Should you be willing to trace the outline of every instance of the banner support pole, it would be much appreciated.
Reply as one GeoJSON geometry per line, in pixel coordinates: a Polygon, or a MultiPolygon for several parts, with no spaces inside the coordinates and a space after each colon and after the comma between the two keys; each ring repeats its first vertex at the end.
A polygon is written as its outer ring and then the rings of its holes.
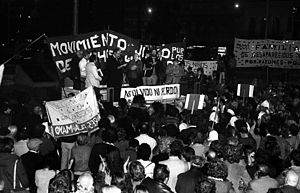
{"type": "Polygon", "coordinates": [[[270,84],[269,83],[269,67],[267,65],[266,70],[266,85],[270,84]]]}

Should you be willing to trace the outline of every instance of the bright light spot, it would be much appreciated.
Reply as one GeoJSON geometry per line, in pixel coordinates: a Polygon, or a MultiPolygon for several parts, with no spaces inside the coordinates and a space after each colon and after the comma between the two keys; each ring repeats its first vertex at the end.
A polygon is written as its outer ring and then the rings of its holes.
{"type": "Polygon", "coordinates": [[[147,10],[149,14],[152,14],[152,8],[148,8],[147,10]]]}
{"type": "Polygon", "coordinates": [[[239,8],[240,4],[239,6],[239,3],[235,3],[234,7],[237,8],[239,8]]]}
{"type": "Polygon", "coordinates": [[[32,16],[28,16],[28,19],[32,18],[30,17],[32,16]]]}

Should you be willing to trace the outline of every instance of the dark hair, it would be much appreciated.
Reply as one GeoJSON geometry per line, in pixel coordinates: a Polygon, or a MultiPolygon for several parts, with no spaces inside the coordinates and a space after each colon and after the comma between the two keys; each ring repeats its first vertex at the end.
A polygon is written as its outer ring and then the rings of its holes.
{"type": "Polygon", "coordinates": [[[95,62],[97,60],[97,56],[94,54],[92,54],[89,58],[90,63],[91,62],[95,62]]]}
{"type": "Polygon", "coordinates": [[[228,169],[224,162],[219,160],[214,161],[210,162],[209,161],[208,166],[207,175],[215,178],[220,178],[224,180],[227,178],[228,173],[228,169]]]}
{"type": "Polygon", "coordinates": [[[29,134],[27,130],[20,130],[19,132],[18,130],[16,137],[17,141],[21,140],[25,140],[29,138],[29,134]]]}
{"type": "Polygon", "coordinates": [[[78,135],[77,138],[77,143],[79,146],[86,145],[88,142],[88,136],[86,134],[82,134],[82,133],[78,135]]]}
{"type": "Polygon", "coordinates": [[[183,145],[181,141],[177,140],[173,141],[170,145],[170,155],[175,156],[176,156],[180,157],[183,151],[183,145]]]}
{"type": "Polygon", "coordinates": [[[129,142],[129,147],[138,147],[139,145],[139,141],[136,139],[131,139],[129,142]]]}
{"type": "Polygon", "coordinates": [[[113,53],[118,53],[116,52],[120,51],[122,50],[118,47],[113,49],[113,53]]]}
{"type": "Polygon", "coordinates": [[[69,170],[62,170],[62,171],[58,173],[55,177],[50,180],[49,185],[49,189],[48,187],[49,193],[69,193],[71,190],[71,185],[73,175],[71,171],[69,170]]]}
{"type": "Polygon", "coordinates": [[[240,145],[236,146],[230,145],[226,145],[224,148],[224,159],[228,161],[228,162],[232,164],[233,163],[239,163],[239,162],[242,158],[242,146],[240,145]]]}
{"type": "Polygon", "coordinates": [[[118,137],[115,129],[111,127],[110,127],[108,128],[107,128],[103,131],[102,136],[102,138],[105,142],[114,143],[117,141],[118,137]]]}
{"type": "Polygon", "coordinates": [[[14,147],[14,143],[13,139],[8,137],[3,137],[5,138],[0,138],[0,153],[11,153],[14,147]]]}
{"type": "Polygon", "coordinates": [[[138,122],[137,128],[140,132],[142,134],[148,134],[149,130],[149,126],[148,123],[144,122],[140,122],[139,124],[138,122]]]}
{"type": "Polygon", "coordinates": [[[295,166],[300,166],[300,151],[298,150],[293,150],[290,155],[291,160],[293,161],[295,166]]]}
{"type": "Polygon", "coordinates": [[[144,193],[149,192],[148,188],[144,185],[140,185],[142,184],[138,185],[135,187],[135,191],[137,192],[138,191],[143,191],[144,193]]]}
{"type": "Polygon", "coordinates": [[[167,132],[167,136],[172,137],[176,137],[178,136],[180,132],[178,127],[176,125],[172,124],[168,124],[165,128],[167,132]]]}
{"type": "Polygon", "coordinates": [[[116,172],[121,171],[123,171],[123,161],[121,157],[119,149],[113,146],[109,145],[107,148],[106,156],[105,156],[107,164],[107,166],[110,172],[113,174],[116,172]]]}
{"type": "Polygon", "coordinates": [[[197,72],[200,71],[201,71],[202,74],[204,74],[204,72],[203,68],[197,68],[197,72]]]}
{"type": "Polygon", "coordinates": [[[264,147],[264,149],[271,157],[275,156],[273,157],[279,157],[281,153],[279,144],[278,143],[275,137],[271,136],[267,136],[266,139],[264,147]]]}
{"type": "Polygon", "coordinates": [[[151,155],[151,148],[148,144],[144,143],[143,143],[138,147],[137,154],[137,159],[141,159],[145,161],[149,160],[149,159],[151,155]]]}
{"type": "Polygon", "coordinates": [[[258,164],[258,170],[256,171],[256,175],[259,177],[265,176],[269,175],[270,171],[270,169],[268,165],[266,164],[258,164]]]}
{"type": "Polygon", "coordinates": [[[195,155],[195,151],[192,147],[186,146],[183,148],[183,154],[182,154],[186,161],[189,162],[191,161],[191,157],[195,155]]]}
{"type": "Polygon", "coordinates": [[[297,135],[299,132],[299,127],[294,124],[292,124],[289,128],[290,134],[293,136],[297,136],[297,135]]]}
{"type": "Polygon", "coordinates": [[[211,180],[207,178],[199,178],[198,183],[196,183],[194,191],[196,193],[214,193],[216,192],[216,188],[215,181],[211,180]]]}
{"type": "Polygon", "coordinates": [[[122,108],[123,108],[128,104],[126,99],[124,98],[120,98],[118,102],[119,106],[122,108]]]}
{"type": "Polygon", "coordinates": [[[112,176],[111,186],[112,185],[114,185],[121,189],[122,192],[129,192],[129,190],[132,190],[132,185],[130,181],[128,180],[127,179],[125,175],[122,171],[117,171],[119,172],[115,172],[112,176]]]}
{"type": "Polygon", "coordinates": [[[173,105],[167,105],[166,112],[166,114],[172,116],[173,117],[177,117],[179,114],[179,110],[173,105]]]}
{"type": "Polygon", "coordinates": [[[159,182],[163,183],[165,179],[169,177],[170,173],[169,169],[168,169],[167,165],[160,164],[156,164],[154,168],[153,175],[153,179],[159,182]]]}
{"type": "Polygon", "coordinates": [[[247,126],[246,122],[243,120],[238,119],[238,120],[235,121],[234,124],[237,130],[241,133],[248,133],[247,126]]]}
{"type": "Polygon", "coordinates": [[[145,169],[141,163],[137,161],[135,161],[131,163],[129,167],[129,173],[133,181],[140,181],[144,179],[145,177],[145,169]]]}
{"type": "Polygon", "coordinates": [[[104,117],[103,119],[102,117],[98,123],[98,126],[100,129],[105,128],[106,129],[110,127],[110,120],[108,118],[104,117]]]}
{"type": "Polygon", "coordinates": [[[135,95],[132,101],[132,104],[145,104],[145,99],[143,95],[135,95]]]}
{"type": "Polygon", "coordinates": [[[164,107],[162,103],[158,102],[153,102],[151,105],[154,110],[156,113],[160,113],[164,112],[164,107]]]}

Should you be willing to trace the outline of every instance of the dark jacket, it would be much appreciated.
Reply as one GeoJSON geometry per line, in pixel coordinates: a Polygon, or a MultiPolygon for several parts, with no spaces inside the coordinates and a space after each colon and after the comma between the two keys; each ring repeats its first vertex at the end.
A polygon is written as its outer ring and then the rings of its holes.
{"type": "Polygon", "coordinates": [[[108,79],[107,80],[107,86],[110,87],[119,87],[119,89],[122,85],[123,77],[123,69],[119,69],[117,68],[123,64],[120,63],[122,62],[118,60],[113,56],[109,56],[107,60],[107,75],[106,75],[108,79]]]}
{"type": "Polygon", "coordinates": [[[35,172],[38,170],[43,168],[44,166],[44,157],[36,153],[29,151],[21,156],[21,159],[25,169],[28,176],[30,192],[36,192],[35,177],[35,172]]]}
{"type": "Polygon", "coordinates": [[[190,170],[184,173],[178,175],[177,180],[176,186],[175,188],[177,193],[190,193],[194,192],[195,186],[197,183],[199,178],[203,176],[203,173],[201,169],[196,167],[192,167],[190,170]]]}
{"type": "Polygon", "coordinates": [[[152,179],[148,177],[142,181],[141,185],[142,185],[146,186],[149,192],[150,193],[173,193],[170,188],[170,187],[165,184],[152,179]]]}
{"type": "Polygon", "coordinates": [[[285,185],[280,188],[270,189],[269,189],[268,193],[278,192],[287,193],[300,193],[300,189],[299,191],[296,187],[288,186],[290,185],[285,185]]]}
{"type": "Polygon", "coordinates": [[[17,180],[16,185],[18,186],[15,188],[20,188],[19,184],[21,183],[21,184],[23,188],[27,188],[29,184],[26,172],[21,161],[17,155],[6,153],[0,153],[0,179],[2,179],[4,181],[5,185],[3,193],[10,193],[13,188],[13,183],[14,167],[15,161],[18,159],[16,174],[17,176],[17,180]]]}

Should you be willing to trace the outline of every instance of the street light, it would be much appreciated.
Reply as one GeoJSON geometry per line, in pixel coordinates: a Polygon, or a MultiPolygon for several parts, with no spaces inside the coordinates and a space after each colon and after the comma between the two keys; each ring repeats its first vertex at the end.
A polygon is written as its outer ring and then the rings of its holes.
{"type": "Polygon", "coordinates": [[[240,6],[240,4],[239,3],[235,3],[234,6],[235,8],[239,8],[240,6]]]}
{"type": "Polygon", "coordinates": [[[152,14],[152,10],[153,11],[151,7],[150,6],[147,10],[148,13],[151,14],[152,14]]]}

